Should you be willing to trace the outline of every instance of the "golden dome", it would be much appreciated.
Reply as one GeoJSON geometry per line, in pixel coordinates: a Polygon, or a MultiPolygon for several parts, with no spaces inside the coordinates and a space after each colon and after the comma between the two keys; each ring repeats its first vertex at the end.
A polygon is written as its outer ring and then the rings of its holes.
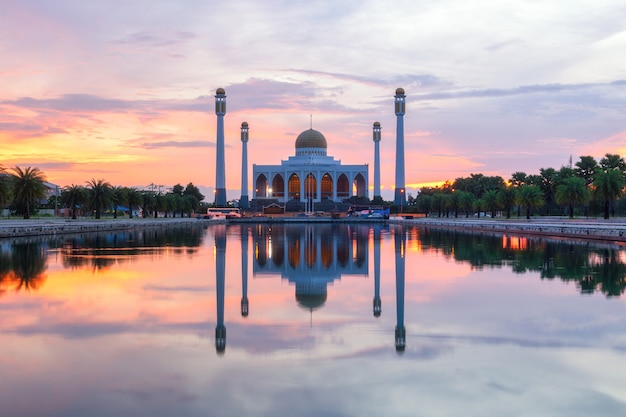
{"type": "Polygon", "coordinates": [[[305,148],[327,148],[327,143],[326,139],[322,133],[314,129],[304,130],[301,134],[299,134],[296,140],[295,147],[296,149],[305,148]]]}

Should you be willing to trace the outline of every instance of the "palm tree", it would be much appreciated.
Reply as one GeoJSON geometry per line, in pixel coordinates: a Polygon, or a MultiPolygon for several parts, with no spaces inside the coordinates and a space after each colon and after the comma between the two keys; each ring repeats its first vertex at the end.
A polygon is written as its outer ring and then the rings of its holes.
{"type": "Polygon", "coordinates": [[[11,187],[10,178],[6,174],[6,169],[0,165],[0,212],[2,212],[7,204],[11,199],[12,195],[11,194],[11,187]]]}
{"type": "Polygon", "coordinates": [[[515,204],[515,189],[513,186],[509,186],[498,190],[497,194],[497,198],[499,206],[506,212],[506,218],[510,219],[511,215],[511,211],[515,204]]]}
{"type": "Polygon", "coordinates": [[[498,196],[498,191],[494,189],[488,191],[483,194],[482,198],[484,202],[485,209],[491,211],[491,217],[494,218],[496,214],[496,211],[498,207],[498,201],[497,194],[498,196]]]}
{"type": "Polygon", "coordinates": [[[526,207],[526,218],[530,220],[530,214],[531,210],[541,207],[544,203],[543,194],[542,190],[536,185],[526,185],[518,187],[517,191],[516,200],[517,204],[521,206],[526,207]]]}
{"type": "Polygon", "coordinates": [[[607,171],[597,171],[594,180],[593,185],[595,189],[596,196],[604,201],[604,218],[609,219],[609,209],[613,200],[622,195],[624,186],[624,178],[621,172],[617,169],[611,169],[607,171]]]}
{"type": "Polygon", "coordinates": [[[87,201],[87,190],[82,186],[72,184],[71,186],[65,187],[62,191],[61,196],[62,202],[69,207],[72,220],[77,218],[76,212],[78,207],[83,204],[87,201]]]}
{"type": "Polygon", "coordinates": [[[593,178],[598,166],[598,164],[594,157],[590,156],[580,156],[580,161],[575,164],[576,168],[574,170],[576,175],[584,179],[587,186],[591,185],[593,182],[593,178]]]}
{"type": "Polygon", "coordinates": [[[118,205],[125,204],[126,200],[126,193],[124,188],[120,186],[115,186],[111,188],[110,199],[113,206],[114,214],[114,219],[117,219],[118,205]]]}
{"type": "Polygon", "coordinates": [[[574,205],[586,205],[589,201],[591,197],[590,191],[585,182],[584,178],[578,177],[570,177],[563,180],[562,184],[558,185],[555,196],[557,204],[562,205],[567,205],[569,212],[569,218],[572,219],[574,215],[574,205]]]}
{"type": "Polygon", "coordinates": [[[473,194],[469,192],[463,191],[455,191],[454,194],[456,197],[458,205],[458,209],[465,212],[465,218],[469,217],[469,213],[472,211],[473,203],[475,198],[473,194]]]}
{"type": "Polygon", "coordinates": [[[13,169],[12,178],[12,182],[14,194],[14,199],[15,203],[19,208],[24,210],[24,219],[30,219],[30,211],[37,201],[46,197],[45,191],[46,189],[44,184],[45,176],[38,168],[26,167],[24,170],[17,166],[13,169]]]}
{"type": "Polygon", "coordinates": [[[110,201],[111,191],[111,184],[101,179],[97,180],[93,179],[87,182],[88,186],[89,196],[89,208],[95,211],[95,219],[100,219],[103,208],[109,205],[110,201]]]}
{"type": "Polygon", "coordinates": [[[141,193],[136,189],[132,187],[127,187],[124,189],[125,193],[126,204],[127,203],[129,207],[129,218],[133,218],[133,212],[134,208],[142,205],[143,201],[143,197],[141,193]]]}

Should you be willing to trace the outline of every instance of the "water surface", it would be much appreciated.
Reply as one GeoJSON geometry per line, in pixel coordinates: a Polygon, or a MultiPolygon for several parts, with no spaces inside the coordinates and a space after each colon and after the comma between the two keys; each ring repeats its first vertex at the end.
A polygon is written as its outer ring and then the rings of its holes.
{"type": "Polygon", "coordinates": [[[263,225],[193,227],[5,241],[0,246],[0,398],[3,416],[416,416],[626,416],[626,309],[624,303],[626,255],[620,246],[495,235],[490,236],[412,227],[327,224],[311,226],[263,225]]]}

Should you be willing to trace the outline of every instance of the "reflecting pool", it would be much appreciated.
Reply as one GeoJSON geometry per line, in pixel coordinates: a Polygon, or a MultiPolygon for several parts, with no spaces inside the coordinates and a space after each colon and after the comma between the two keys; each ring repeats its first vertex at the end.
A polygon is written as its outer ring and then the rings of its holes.
{"type": "Polygon", "coordinates": [[[482,235],[416,227],[331,223],[312,225],[265,224],[196,226],[0,241],[0,400],[3,416],[471,416],[626,416],[626,252],[622,246],[551,239],[531,239],[513,235],[482,235]]]}

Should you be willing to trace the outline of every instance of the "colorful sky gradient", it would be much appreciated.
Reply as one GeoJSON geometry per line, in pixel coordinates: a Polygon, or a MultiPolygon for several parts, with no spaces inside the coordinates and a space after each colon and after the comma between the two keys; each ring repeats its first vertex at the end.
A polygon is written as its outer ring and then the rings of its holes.
{"type": "Polygon", "coordinates": [[[229,200],[240,196],[241,157],[240,126],[243,121],[250,123],[249,164],[279,163],[294,153],[295,137],[312,123],[328,140],[328,154],[345,163],[370,163],[370,187],[373,183],[372,123],[378,120],[382,126],[381,154],[383,198],[392,199],[395,163],[395,120],[392,95],[399,86],[408,94],[405,121],[406,180],[408,192],[414,194],[419,187],[478,173],[508,177],[517,170],[535,174],[543,167],[559,168],[582,155],[626,154],[626,3],[620,0],[474,1],[333,1],[296,0],[168,1],[148,0],[90,2],[66,0],[23,0],[0,2],[0,163],[4,167],[35,166],[44,171],[49,181],[64,186],[101,178],[115,185],[146,187],[150,184],[169,186],[194,182],[213,202],[216,126],[213,101],[216,88],[223,87],[227,93],[226,138],[226,177],[229,200]]]}

